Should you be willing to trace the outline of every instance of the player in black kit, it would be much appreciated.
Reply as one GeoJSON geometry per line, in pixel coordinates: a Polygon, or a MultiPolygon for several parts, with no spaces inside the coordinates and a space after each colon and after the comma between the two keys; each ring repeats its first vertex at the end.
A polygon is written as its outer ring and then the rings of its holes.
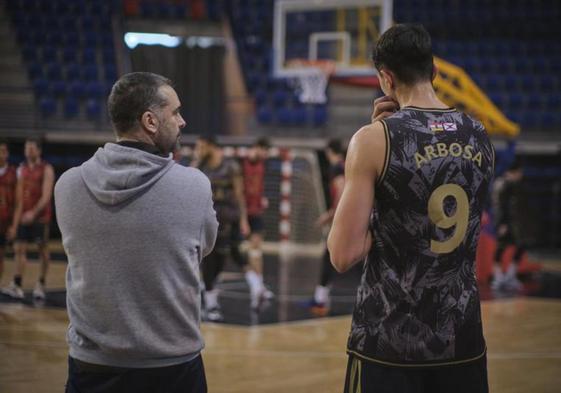
{"type": "Polygon", "coordinates": [[[479,294],[474,270],[476,249],[480,231],[480,219],[494,171],[494,151],[482,124],[469,116],[447,106],[437,98],[431,82],[435,74],[429,33],[420,25],[403,24],[392,27],[381,36],[372,54],[382,89],[387,97],[377,101],[374,122],[358,131],[352,138],[347,154],[344,190],[337,209],[328,241],[332,262],[338,271],[344,271],[365,258],[365,266],[357,295],[347,350],[349,355],[345,392],[470,392],[487,392],[486,348],[482,328],[479,294]]]}

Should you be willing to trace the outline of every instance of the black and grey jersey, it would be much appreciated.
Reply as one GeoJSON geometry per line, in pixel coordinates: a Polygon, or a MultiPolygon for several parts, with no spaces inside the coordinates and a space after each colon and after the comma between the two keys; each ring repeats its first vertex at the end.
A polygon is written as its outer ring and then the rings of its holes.
{"type": "Polygon", "coordinates": [[[348,345],[348,351],[365,359],[390,365],[405,366],[430,366],[475,360],[485,354],[485,343],[483,338],[479,296],[475,274],[475,258],[480,229],[480,220],[494,172],[494,151],[483,125],[469,116],[454,109],[428,109],[406,107],[383,121],[387,143],[385,167],[375,186],[375,199],[371,219],[373,245],[367,257],[358,291],[348,345]]]}

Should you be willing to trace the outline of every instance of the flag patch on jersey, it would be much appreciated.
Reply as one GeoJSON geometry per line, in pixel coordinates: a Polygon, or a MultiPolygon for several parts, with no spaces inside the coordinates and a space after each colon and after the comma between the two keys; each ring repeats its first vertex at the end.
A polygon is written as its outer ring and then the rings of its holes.
{"type": "Polygon", "coordinates": [[[452,122],[446,122],[430,121],[428,125],[430,130],[433,132],[452,131],[457,131],[457,127],[456,123],[452,122]]]}

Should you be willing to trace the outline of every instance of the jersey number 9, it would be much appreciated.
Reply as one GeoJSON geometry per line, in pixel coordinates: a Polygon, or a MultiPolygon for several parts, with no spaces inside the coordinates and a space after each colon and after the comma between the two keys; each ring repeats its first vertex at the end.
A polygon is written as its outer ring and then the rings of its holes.
{"type": "Polygon", "coordinates": [[[435,189],[431,195],[428,202],[428,215],[433,224],[439,228],[446,229],[455,226],[455,230],[452,236],[448,239],[444,241],[438,241],[431,238],[430,249],[434,253],[440,254],[452,252],[463,240],[466,234],[468,224],[469,212],[469,204],[466,192],[459,186],[455,184],[444,184],[435,189]],[[444,200],[448,197],[453,197],[456,202],[456,212],[449,217],[444,210],[444,200]]]}

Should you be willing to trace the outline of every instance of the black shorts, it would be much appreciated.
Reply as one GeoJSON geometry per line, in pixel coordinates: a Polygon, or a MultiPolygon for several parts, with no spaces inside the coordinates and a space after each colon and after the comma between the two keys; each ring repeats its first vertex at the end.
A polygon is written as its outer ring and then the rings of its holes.
{"type": "Polygon", "coordinates": [[[264,221],[262,215],[249,215],[248,218],[249,225],[251,230],[251,233],[262,233],[264,230],[264,221]]]}
{"type": "Polygon", "coordinates": [[[5,247],[7,243],[6,232],[2,231],[0,231],[0,248],[1,248],[5,247]]]}
{"type": "Polygon", "coordinates": [[[151,393],[155,392],[178,393],[207,393],[207,388],[205,372],[201,355],[188,362],[168,367],[135,369],[103,366],[88,364],[69,357],[68,378],[65,393],[92,393],[96,392],[113,393],[151,393]]]}
{"type": "Polygon", "coordinates": [[[49,239],[49,224],[45,224],[36,222],[26,225],[20,225],[18,228],[16,238],[16,242],[25,242],[41,244],[46,244],[49,239]]]}
{"type": "Polygon", "coordinates": [[[474,361],[452,365],[436,367],[401,367],[387,366],[364,360],[353,355],[349,355],[344,391],[346,393],[364,392],[373,393],[451,393],[488,393],[486,355],[474,361]]]}

